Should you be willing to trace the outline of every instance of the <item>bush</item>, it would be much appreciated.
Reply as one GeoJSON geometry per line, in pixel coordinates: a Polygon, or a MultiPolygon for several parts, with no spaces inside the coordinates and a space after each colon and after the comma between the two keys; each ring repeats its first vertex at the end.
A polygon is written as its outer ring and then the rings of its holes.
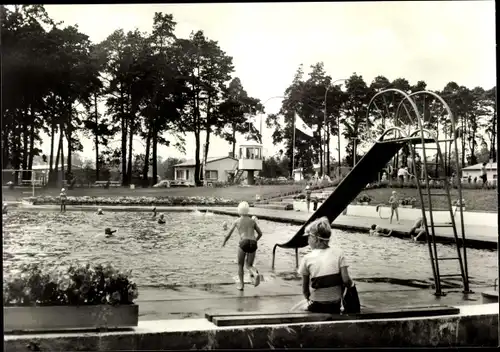
{"type": "MultiPolygon", "coordinates": [[[[401,183],[397,181],[380,181],[369,184],[364,188],[367,189],[392,188],[398,189],[405,188],[417,188],[416,181],[412,181],[401,183]]],[[[462,183],[461,186],[462,189],[483,189],[482,183],[462,183]]],[[[444,189],[444,181],[431,180],[429,183],[429,187],[432,189],[444,189]]],[[[488,183],[485,189],[496,189],[497,185],[492,183],[488,183]]],[[[455,182],[454,184],[450,184],[450,188],[458,189],[458,186],[455,182]]],[[[425,188],[425,183],[421,183],[421,187],[425,188]]]]}
{"type": "Polygon", "coordinates": [[[372,198],[366,194],[363,194],[357,198],[356,201],[359,203],[370,203],[372,200],[372,198]]]}
{"type": "Polygon", "coordinates": [[[401,200],[401,205],[409,205],[414,206],[417,200],[415,199],[417,198],[410,197],[406,197],[401,200]]]}
{"type": "Polygon", "coordinates": [[[138,297],[137,285],[129,280],[129,274],[120,272],[109,264],[105,267],[99,264],[92,267],[88,264],[80,267],[70,266],[67,270],[58,273],[50,272],[44,272],[36,265],[30,264],[22,267],[20,275],[3,281],[3,300],[4,306],[42,306],[65,305],[98,305],[103,304],[120,305],[133,304],[133,300],[138,297]]]}
{"type": "MultiPolygon", "coordinates": [[[[150,205],[181,206],[207,205],[218,206],[234,206],[238,204],[238,202],[234,200],[217,197],[189,197],[175,196],[153,197],[134,197],[130,196],[116,197],[104,197],[86,196],[76,197],[68,196],[66,202],[67,205],[139,205],[143,206],[150,205]]],[[[51,205],[60,204],[60,197],[44,196],[37,197],[30,197],[26,199],[36,205],[51,205]]]]}

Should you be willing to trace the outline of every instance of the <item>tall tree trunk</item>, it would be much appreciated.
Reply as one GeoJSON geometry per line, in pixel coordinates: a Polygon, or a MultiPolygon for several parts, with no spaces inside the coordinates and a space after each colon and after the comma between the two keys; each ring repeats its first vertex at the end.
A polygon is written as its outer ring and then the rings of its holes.
{"type": "Polygon", "coordinates": [[[152,180],[153,184],[157,184],[157,146],[158,142],[157,140],[158,134],[155,121],[153,121],[152,126],[152,145],[153,149],[152,150],[152,172],[153,176],[152,180]]]}
{"type": "Polygon", "coordinates": [[[122,131],[121,142],[121,163],[122,181],[122,185],[126,187],[128,181],[126,164],[127,158],[126,159],[127,153],[127,125],[125,116],[124,105],[124,95],[122,91],[121,93],[121,127],[122,131]]]}
{"type": "Polygon", "coordinates": [[[143,178],[142,176],[143,182],[144,180],[143,185],[147,185],[149,168],[150,157],[149,152],[150,154],[151,140],[151,128],[150,126],[147,136],[146,142],[145,159],[143,169],[143,178]]]}
{"type": "Polygon", "coordinates": [[[461,140],[461,167],[464,168],[465,166],[465,143],[466,135],[464,118],[462,115],[461,120],[461,129],[462,133],[461,140]]]}
{"type": "MultiPolygon", "coordinates": [[[[30,150],[28,164],[28,169],[30,169],[31,170],[33,166],[34,155],[35,135],[35,124],[34,122],[31,124],[30,129],[30,150]]],[[[30,179],[34,178],[33,177],[33,174],[32,176],[30,171],[30,179]]],[[[33,121],[34,121],[34,115],[33,117],[33,121]]]]}
{"type": "Polygon", "coordinates": [[[129,123],[130,127],[129,132],[129,141],[128,160],[127,172],[128,180],[128,184],[132,184],[132,162],[133,140],[134,132],[133,123],[132,119],[129,123]]]}
{"type": "Polygon", "coordinates": [[[327,142],[327,149],[326,166],[326,170],[327,170],[326,174],[330,177],[330,139],[330,135],[329,124],[327,121],[327,134],[326,138],[327,142]]]}
{"type": "Polygon", "coordinates": [[[232,128],[232,136],[233,140],[232,145],[232,156],[236,158],[240,158],[238,157],[240,156],[236,157],[235,151],[236,153],[236,125],[237,124],[233,123],[232,128]]]}
{"type": "Polygon", "coordinates": [[[59,168],[61,152],[63,147],[62,142],[63,140],[62,132],[61,128],[59,132],[60,132],[58,144],[56,155],[54,170],[54,183],[55,185],[59,185],[59,168]]]}
{"type": "Polygon", "coordinates": [[[96,169],[96,181],[99,181],[99,174],[100,176],[99,167],[99,139],[98,132],[99,134],[98,126],[99,118],[98,111],[97,96],[97,92],[94,92],[94,104],[95,124],[95,132],[94,130],[95,139],[94,144],[95,142],[96,169]]]}
{"type": "Polygon", "coordinates": [[[4,169],[8,168],[9,160],[10,159],[9,154],[10,149],[9,145],[10,127],[11,127],[10,123],[7,123],[5,118],[4,122],[6,123],[1,127],[3,127],[2,136],[2,168],[4,169]]]}
{"type": "Polygon", "coordinates": [[[64,146],[63,146],[65,131],[64,126],[62,123],[60,127],[61,133],[61,166],[62,182],[62,186],[64,186],[64,182],[66,179],[66,172],[64,164],[64,146]]]}
{"type": "Polygon", "coordinates": [[[494,112],[493,125],[492,129],[491,136],[490,157],[495,163],[497,160],[496,141],[497,135],[496,131],[497,125],[497,121],[496,104],[494,107],[494,112]]]}
{"type": "MultiPolygon", "coordinates": [[[[25,122],[27,113],[24,114],[23,129],[23,145],[22,160],[23,170],[27,170],[28,168],[28,126],[25,122]]],[[[23,172],[23,176],[22,179],[24,180],[28,178],[27,172],[23,172]]]]}
{"type": "Polygon", "coordinates": [[[320,125],[318,134],[319,136],[319,159],[320,168],[319,175],[322,177],[324,173],[323,172],[323,152],[324,148],[322,135],[321,131],[322,129],[320,125]]]}

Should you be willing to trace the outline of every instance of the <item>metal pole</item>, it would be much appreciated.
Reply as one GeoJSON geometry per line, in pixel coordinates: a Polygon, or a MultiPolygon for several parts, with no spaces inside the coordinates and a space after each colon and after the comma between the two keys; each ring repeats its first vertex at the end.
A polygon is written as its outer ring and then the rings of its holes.
{"type": "MultiPolygon", "coordinates": [[[[328,85],[325,92],[324,103],[324,126],[325,130],[324,137],[324,145],[325,147],[323,152],[324,154],[324,168],[326,168],[327,162],[326,147],[327,135],[328,131],[326,123],[327,119],[327,94],[330,88],[330,85],[328,85]]],[[[328,173],[324,171],[324,174],[328,173]]]]}
{"type": "Polygon", "coordinates": [[[340,144],[340,112],[337,119],[338,127],[338,173],[339,179],[341,176],[341,165],[340,144]]]}

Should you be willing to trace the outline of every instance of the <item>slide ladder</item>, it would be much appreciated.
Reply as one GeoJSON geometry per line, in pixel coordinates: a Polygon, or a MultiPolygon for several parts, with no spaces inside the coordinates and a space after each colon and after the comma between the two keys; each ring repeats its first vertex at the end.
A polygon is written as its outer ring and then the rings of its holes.
{"type": "MultiPolygon", "coordinates": [[[[426,232],[426,236],[435,285],[435,296],[442,296],[447,295],[442,290],[442,283],[446,283],[446,279],[461,278],[463,286],[463,293],[470,293],[465,242],[465,235],[463,213],[463,207],[457,206],[458,212],[454,211],[450,190],[454,186],[450,184],[450,177],[446,175],[445,165],[443,155],[441,151],[441,143],[452,143],[456,143],[456,139],[449,139],[437,140],[435,137],[433,142],[428,143],[429,139],[424,140],[423,133],[434,135],[430,131],[422,130],[422,140],[420,144],[412,143],[411,154],[414,161],[417,150],[421,150],[423,158],[422,157],[423,178],[417,175],[417,186],[419,193],[422,211],[422,217],[426,232]],[[454,236],[454,245],[456,248],[456,256],[448,257],[443,257],[439,255],[436,243],[436,228],[451,228],[454,236]],[[445,198],[446,207],[450,217],[450,221],[445,223],[437,223],[433,213],[436,209],[433,200],[439,198],[445,198]],[[447,273],[443,274],[440,270],[440,263],[443,261],[450,261],[453,260],[458,262],[460,272],[447,273]],[[430,181],[436,181],[443,185],[442,189],[431,188],[430,181]],[[459,219],[461,231],[461,239],[458,234],[455,213],[459,214],[459,219]],[[435,161],[431,162],[427,160],[428,154],[436,152],[435,161]],[[437,173],[433,178],[429,177],[428,172],[428,166],[437,173]],[[440,172],[445,174],[439,177],[440,172]]],[[[456,184],[459,196],[460,203],[462,198],[460,179],[458,178],[456,184]]],[[[420,134],[419,130],[413,134],[420,134]]]]}

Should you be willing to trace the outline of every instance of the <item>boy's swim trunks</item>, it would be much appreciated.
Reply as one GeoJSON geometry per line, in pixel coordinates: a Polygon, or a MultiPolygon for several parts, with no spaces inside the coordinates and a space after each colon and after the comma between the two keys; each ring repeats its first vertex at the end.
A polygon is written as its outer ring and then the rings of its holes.
{"type": "Polygon", "coordinates": [[[242,239],[239,244],[239,247],[246,253],[252,253],[256,252],[257,248],[257,241],[250,239],[242,239]]]}

